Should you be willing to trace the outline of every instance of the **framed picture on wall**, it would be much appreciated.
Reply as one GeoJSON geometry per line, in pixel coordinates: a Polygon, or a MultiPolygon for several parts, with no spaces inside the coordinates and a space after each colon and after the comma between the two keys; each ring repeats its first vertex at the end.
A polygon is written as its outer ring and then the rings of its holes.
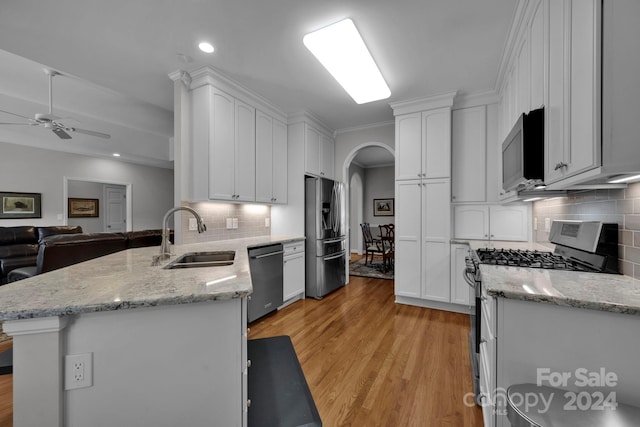
{"type": "Polygon", "coordinates": [[[374,216],[394,216],[394,201],[393,197],[388,199],[373,199],[374,205],[374,216]]]}
{"type": "Polygon", "coordinates": [[[99,199],[75,198],[68,198],[68,217],[71,218],[94,217],[99,217],[99,199]]]}
{"type": "Polygon", "coordinates": [[[0,192],[0,200],[2,204],[0,214],[0,219],[41,218],[41,193],[28,193],[6,192],[0,192]]]}

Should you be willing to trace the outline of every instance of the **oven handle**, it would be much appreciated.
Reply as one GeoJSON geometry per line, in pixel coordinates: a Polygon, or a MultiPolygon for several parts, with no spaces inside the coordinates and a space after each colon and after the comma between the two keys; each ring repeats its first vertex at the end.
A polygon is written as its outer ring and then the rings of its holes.
{"type": "Polygon", "coordinates": [[[476,286],[475,278],[474,278],[469,275],[473,273],[470,270],[466,269],[465,268],[463,275],[465,281],[469,286],[475,290],[476,286]]]}

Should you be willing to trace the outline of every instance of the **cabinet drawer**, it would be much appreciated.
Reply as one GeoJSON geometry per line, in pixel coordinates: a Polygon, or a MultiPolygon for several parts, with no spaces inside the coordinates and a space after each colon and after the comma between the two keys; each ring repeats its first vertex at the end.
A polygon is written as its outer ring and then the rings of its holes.
{"type": "Polygon", "coordinates": [[[289,243],[283,245],[284,257],[304,252],[305,250],[305,242],[302,240],[298,241],[289,243]]]}

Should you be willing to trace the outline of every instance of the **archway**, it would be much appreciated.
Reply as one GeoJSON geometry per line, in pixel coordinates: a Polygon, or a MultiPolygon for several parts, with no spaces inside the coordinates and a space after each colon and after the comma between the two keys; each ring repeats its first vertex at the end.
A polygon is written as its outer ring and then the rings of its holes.
{"type": "MultiPolygon", "coordinates": [[[[351,184],[350,167],[353,161],[361,150],[372,147],[378,147],[387,150],[395,159],[395,149],[384,143],[372,141],[360,144],[350,151],[345,158],[343,165],[343,179],[345,190],[345,200],[348,205],[345,213],[346,217],[345,222],[347,225],[347,239],[346,244],[349,251],[349,258],[351,253],[351,236],[357,236],[360,240],[362,237],[358,228],[357,234],[352,233],[352,222],[351,220],[352,212],[356,212],[355,215],[357,217],[360,211],[357,224],[363,222],[363,205],[362,207],[363,197],[360,198],[360,204],[353,209],[351,205],[351,184]]],[[[362,193],[364,186],[364,182],[360,179],[360,187],[359,191],[362,193]]],[[[349,266],[347,262],[346,270],[347,284],[349,275],[349,266]]],[[[361,242],[357,247],[362,248],[361,242]]]]}

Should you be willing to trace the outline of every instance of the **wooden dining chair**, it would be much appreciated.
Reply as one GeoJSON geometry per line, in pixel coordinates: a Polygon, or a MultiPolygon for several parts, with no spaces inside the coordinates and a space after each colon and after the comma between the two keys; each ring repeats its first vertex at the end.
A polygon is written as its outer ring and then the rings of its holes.
{"type": "Polygon", "coordinates": [[[388,224],[384,225],[379,225],[380,233],[380,243],[377,245],[382,254],[383,260],[383,272],[387,273],[387,269],[393,269],[394,259],[395,255],[394,230],[394,224],[388,224]]]}
{"type": "Polygon", "coordinates": [[[369,254],[371,255],[371,263],[373,263],[373,258],[375,254],[382,254],[379,244],[381,239],[374,239],[371,233],[369,222],[360,224],[362,230],[364,243],[365,255],[365,265],[367,265],[369,254]]]}

